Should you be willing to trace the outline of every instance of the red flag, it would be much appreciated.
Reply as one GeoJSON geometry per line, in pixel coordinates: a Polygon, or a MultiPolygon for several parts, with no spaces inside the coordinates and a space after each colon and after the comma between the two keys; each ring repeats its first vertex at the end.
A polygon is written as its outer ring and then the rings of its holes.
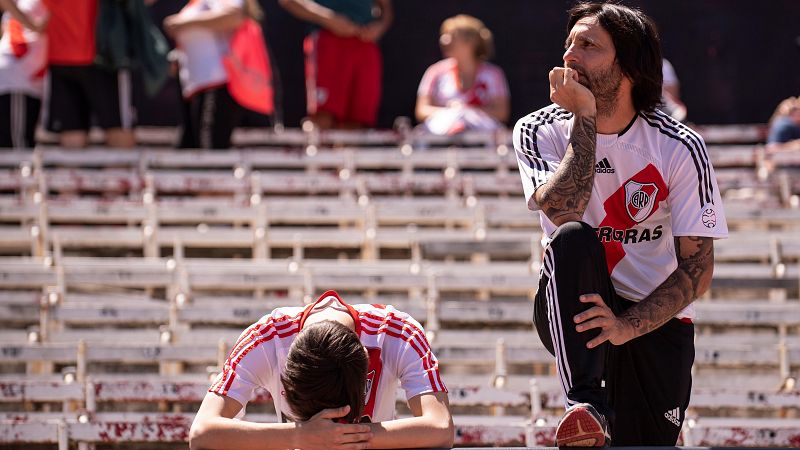
{"type": "Polygon", "coordinates": [[[13,54],[18,58],[20,58],[26,54],[29,49],[24,37],[24,29],[22,24],[17,19],[10,19],[8,22],[8,31],[10,39],[10,43],[13,54]]]}
{"type": "Polygon", "coordinates": [[[222,60],[228,76],[228,90],[235,101],[244,107],[263,114],[270,114],[274,111],[273,94],[271,79],[271,68],[263,35],[260,26],[255,20],[246,19],[233,34],[230,44],[230,53],[222,60]]]}

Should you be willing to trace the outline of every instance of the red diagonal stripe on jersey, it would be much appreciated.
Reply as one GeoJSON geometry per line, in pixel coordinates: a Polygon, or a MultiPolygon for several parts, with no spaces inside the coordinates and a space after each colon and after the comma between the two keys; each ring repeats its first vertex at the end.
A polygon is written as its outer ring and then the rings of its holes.
{"type": "MultiPolygon", "coordinates": [[[[661,202],[667,198],[668,192],[667,186],[657,169],[652,164],[648,164],[645,168],[622,183],[616,192],[607,198],[603,205],[606,215],[598,227],[610,227],[616,230],[627,230],[638,224],[630,216],[627,210],[627,203],[625,187],[630,180],[641,184],[654,183],[658,187],[655,202],[652,209],[643,222],[658,210],[661,202]]],[[[626,255],[622,242],[613,240],[602,242],[605,250],[608,272],[612,273],[615,267],[626,255]]]]}
{"type": "MultiPolygon", "coordinates": [[[[390,336],[399,337],[407,341],[417,352],[422,360],[423,366],[430,376],[432,370],[438,382],[437,384],[431,377],[431,385],[435,390],[447,392],[447,388],[442,381],[440,375],[438,368],[438,362],[434,365],[432,359],[432,350],[423,331],[412,323],[399,316],[389,313],[385,318],[365,312],[361,312],[361,318],[364,324],[378,329],[378,333],[385,328],[393,328],[401,332],[396,336],[387,331],[390,336]],[[409,333],[410,336],[402,335],[404,331],[409,333]],[[369,322],[371,320],[377,323],[369,322]]],[[[374,331],[368,334],[376,334],[374,331]]]]}
{"type": "Polygon", "coordinates": [[[367,401],[364,409],[362,415],[369,417],[371,422],[374,415],[375,405],[380,382],[381,381],[382,369],[381,348],[369,347],[367,350],[369,357],[369,362],[367,374],[367,383],[369,383],[369,389],[367,393],[367,401]]]}

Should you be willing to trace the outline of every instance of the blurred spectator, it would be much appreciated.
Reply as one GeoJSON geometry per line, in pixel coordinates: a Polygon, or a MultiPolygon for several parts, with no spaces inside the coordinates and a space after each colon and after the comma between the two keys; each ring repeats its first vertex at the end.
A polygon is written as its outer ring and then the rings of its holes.
{"type": "Polygon", "coordinates": [[[680,95],[680,84],[673,66],[667,59],[663,59],[662,64],[662,75],[663,79],[662,88],[662,101],[663,105],[662,110],[678,121],[684,121],[687,115],[687,110],[685,105],[682,101],[680,95]]]}
{"type": "Polygon", "coordinates": [[[393,19],[391,0],[279,0],[281,5],[298,18],[311,23],[310,33],[305,40],[307,103],[308,113],[312,121],[322,128],[338,127],[343,128],[374,127],[376,122],[381,93],[382,57],[377,42],[388,29],[393,19]]]}
{"type": "Polygon", "coordinates": [[[425,130],[437,134],[454,134],[466,130],[492,130],[502,127],[509,116],[509,93],[506,78],[500,68],[488,62],[493,52],[492,32],[479,20],[466,14],[445,19],[441,27],[440,45],[445,58],[429,67],[422,78],[417,95],[416,116],[425,130]]]}
{"type": "Polygon", "coordinates": [[[769,131],[767,143],[767,150],[772,151],[800,150],[800,97],[789,97],[781,102],[776,109],[769,123],[769,131]]]}
{"type": "Polygon", "coordinates": [[[181,57],[179,50],[174,49],[167,55],[170,62],[170,73],[171,77],[175,78],[178,87],[177,98],[180,105],[180,121],[177,128],[177,138],[173,146],[178,149],[195,149],[200,148],[197,138],[198,133],[194,128],[191,118],[192,114],[192,104],[191,99],[188,99],[183,96],[183,87],[180,80],[180,70],[179,61],[181,57]]]}
{"type": "Polygon", "coordinates": [[[149,11],[145,5],[152,3],[156,0],[100,0],[96,29],[96,51],[94,63],[107,71],[129,70],[134,69],[141,72],[146,94],[152,97],[158,93],[167,79],[169,72],[167,57],[169,46],[164,36],[151,20],[149,11]]]}
{"type": "Polygon", "coordinates": [[[60,145],[67,148],[84,148],[88,143],[88,134],[93,116],[98,126],[105,130],[106,144],[111,147],[126,148],[135,146],[133,131],[134,113],[131,101],[131,85],[129,70],[109,70],[94,64],[96,53],[96,29],[99,5],[98,0],[43,0],[50,14],[46,29],[48,40],[48,80],[46,88],[44,121],[46,129],[59,134],[60,145]]]}
{"type": "Polygon", "coordinates": [[[183,131],[180,147],[191,145],[206,149],[222,149],[231,147],[231,134],[242,119],[246,110],[231,94],[230,77],[225,62],[226,55],[231,51],[231,39],[245,23],[247,19],[260,20],[263,14],[257,0],[190,0],[180,12],[164,19],[164,30],[175,39],[177,44],[176,58],[178,62],[180,83],[185,101],[184,113],[188,115],[183,131]]]}
{"type": "Polygon", "coordinates": [[[41,0],[0,0],[0,8],[5,11],[2,22],[2,36],[0,40],[0,147],[21,149],[35,147],[35,131],[40,111],[47,54],[46,39],[40,32],[45,25],[47,12],[41,0]]]}

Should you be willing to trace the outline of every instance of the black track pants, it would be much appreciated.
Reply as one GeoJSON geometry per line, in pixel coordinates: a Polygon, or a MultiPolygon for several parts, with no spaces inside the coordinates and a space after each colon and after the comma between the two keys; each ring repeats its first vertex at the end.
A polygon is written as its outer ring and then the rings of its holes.
{"type": "Polygon", "coordinates": [[[634,304],[616,294],[606,267],[605,253],[592,227],[582,222],[569,222],[558,228],[545,252],[540,283],[534,306],[534,324],[544,345],[557,358],[557,371],[569,405],[585,402],[591,404],[610,420],[613,446],[650,445],[675,446],[689,401],[691,386],[691,368],[694,358],[693,325],[674,318],[658,329],[620,346],[605,343],[593,349],[586,349],[586,343],[600,333],[598,329],[578,333],[575,328],[574,316],[594,305],[578,301],[580,295],[598,293],[617,315],[634,304]]]}

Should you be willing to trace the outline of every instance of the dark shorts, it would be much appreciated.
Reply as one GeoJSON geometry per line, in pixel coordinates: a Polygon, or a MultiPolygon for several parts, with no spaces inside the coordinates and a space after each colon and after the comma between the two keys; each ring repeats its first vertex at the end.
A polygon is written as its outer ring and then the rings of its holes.
{"type": "Polygon", "coordinates": [[[195,94],[184,102],[184,114],[189,116],[184,122],[180,138],[179,148],[226,149],[231,147],[231,138],[233,130],[239,125],[245,112],[244,108],[234,101],[225,85],[203,90],[195,94]]]}
{"type": "Polygon", "coordinates": [[[41,106],[41,100],[23,93],[15,92],[0,95],[0,147],[20,149],[31,148],[35,147],[35,132],[41,106]]]}
{"type": "Polygon", "coordinates": [[[131,86],[129,73],[123,70],[111,71],[88,65],[82,66],[61,66],[55,65],[49,67],[46,95],[45,127],[52,132],[56,132],[84,130],[88,131],[93,123],[103,129],[111,129],[115,128],[132,129],[134,122],[134,116],[131,100],[131,86]]]}

